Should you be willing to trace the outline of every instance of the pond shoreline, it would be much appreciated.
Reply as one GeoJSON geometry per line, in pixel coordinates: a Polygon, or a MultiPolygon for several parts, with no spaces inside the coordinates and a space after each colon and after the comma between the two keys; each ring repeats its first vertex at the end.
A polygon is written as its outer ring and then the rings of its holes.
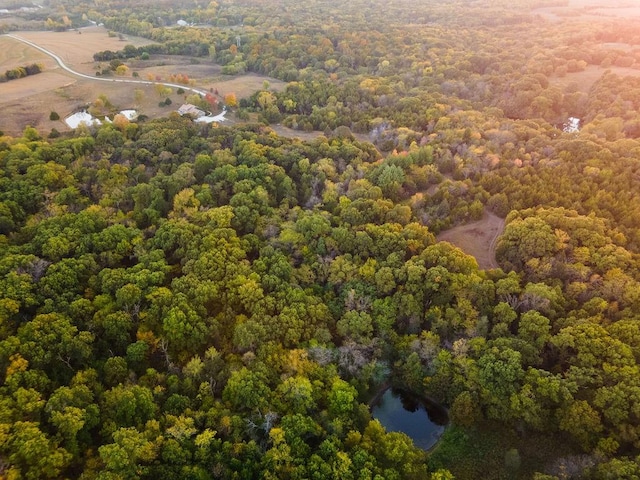
{"type": "Polygon", "coordinates": [[[438,402],[427,396],[413,393],[411,391],[394,386],[388,379],[379,386],[376,392],[367,404],[370,410],[375,406],[386,392],[388,389],[395,389],[403,392],[421,401],[426,406],[432,407],[446,416],[447,420],[446,426],[449,424],[449,410],[438,402]]]}
{"type": "Polygon", "coordinates": [[[386,381],[378,389],[376,393],[368,403],[371,414],[374,419],[380,422],[387,432],[400,432],[406,434],[413,442],[415,446],[427,452],[436,448],[442,436],[450,424],[448,413],[446,408],[426,397],[393,386],[390,381],[386,381]]]}
{"type": "Polygon", "coordinates": [[[387,380],[387,381],[383,382],[377,390],[373,397],[369,400],[368,405],[369,409],[371,410],[379,401],[387,390],[392,387],[391,382],[387,380]]]}

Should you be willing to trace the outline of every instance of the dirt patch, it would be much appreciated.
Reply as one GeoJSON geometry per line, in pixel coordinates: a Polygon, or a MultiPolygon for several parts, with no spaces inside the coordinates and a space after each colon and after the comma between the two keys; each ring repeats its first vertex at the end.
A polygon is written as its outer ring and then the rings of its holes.
{"type": "Polygon", "coordinates": [[[454,245],[459,248],[464,252],[476,258],[478,264],[481,269],[486,269],[499,268],[495,258],[495,251],[496,241],[498,237],[504,230],[505,220],[492,213],[485,210],[484,216],[481,220],[463,225],[457,226],[440,233],[437,237],[437,241],[446,241],[454,245]]]}

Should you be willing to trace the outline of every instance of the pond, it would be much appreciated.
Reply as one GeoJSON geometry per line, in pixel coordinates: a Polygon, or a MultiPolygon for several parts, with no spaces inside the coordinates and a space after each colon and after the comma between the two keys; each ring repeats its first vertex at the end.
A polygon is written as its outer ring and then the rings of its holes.
{"type": "Polygon", "coordinates": [[[409,436],[417,447],[428,450],[436,444],[443,432],[448,421],[447,413],[444,408],[431,402],[420,399],[404,391],[388,388],[372,406],[372,416],[380,422],[388,432],[402,432],[409,436]]]}

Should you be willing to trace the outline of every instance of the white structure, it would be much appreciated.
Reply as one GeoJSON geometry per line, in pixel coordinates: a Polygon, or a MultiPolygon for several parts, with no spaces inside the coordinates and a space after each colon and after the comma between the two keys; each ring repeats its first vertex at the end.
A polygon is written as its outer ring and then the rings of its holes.
{"type": "Polygon", "coordinates": [[[564,124],[563,125],[563,132],[568,133],[575,133],[579,132],[580,126],[580,119],[575,117],[569,117],[568,121],[564,124]]]}
{"type": "Polygon", "coordinates": [[[81,111],[83,112],[78,112],[66,118],[65,122],[69,127],[74,129],[83,124],[87,126],[91,126],[95,125],[98,126],[102,124],[101,121],[85,111],[81,111]]]}
{"type": "Polygon", "coordinates": [[[195,118],[195,122],[207,123],[220,122],[225,121],[226,107],[224,107],[222,112],[219,114],[215,116],[203,116],[196,119],[195,118]]]}
{"type": "Polygon", "coordinates": [[[188,23],[185,21],[181,19],[176,22],[178,26],[184,27],[188,26],[188,23]]]}
{"type": "Polygon", "coordinates": [[[136,120],[138,117],[138,112],[135,110],[124,110],[119,112],[122,115],[130,121],[136,120]]]}

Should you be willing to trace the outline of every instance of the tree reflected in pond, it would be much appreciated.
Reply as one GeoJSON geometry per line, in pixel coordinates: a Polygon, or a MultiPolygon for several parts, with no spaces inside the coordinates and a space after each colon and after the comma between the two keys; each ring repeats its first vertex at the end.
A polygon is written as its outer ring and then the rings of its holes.
{"type": "Polygon", "coordinates": [[[425,450],[432,448],[437,442],[444,431],[445,426],[448,422],[448,417],[445,409],[438,405],[419,398],[401,390],[393,389],[387,389],[372,407],[372,416],[384,426],[386,430],[405,433],[413,440],[415,445],[425,450]]]}

